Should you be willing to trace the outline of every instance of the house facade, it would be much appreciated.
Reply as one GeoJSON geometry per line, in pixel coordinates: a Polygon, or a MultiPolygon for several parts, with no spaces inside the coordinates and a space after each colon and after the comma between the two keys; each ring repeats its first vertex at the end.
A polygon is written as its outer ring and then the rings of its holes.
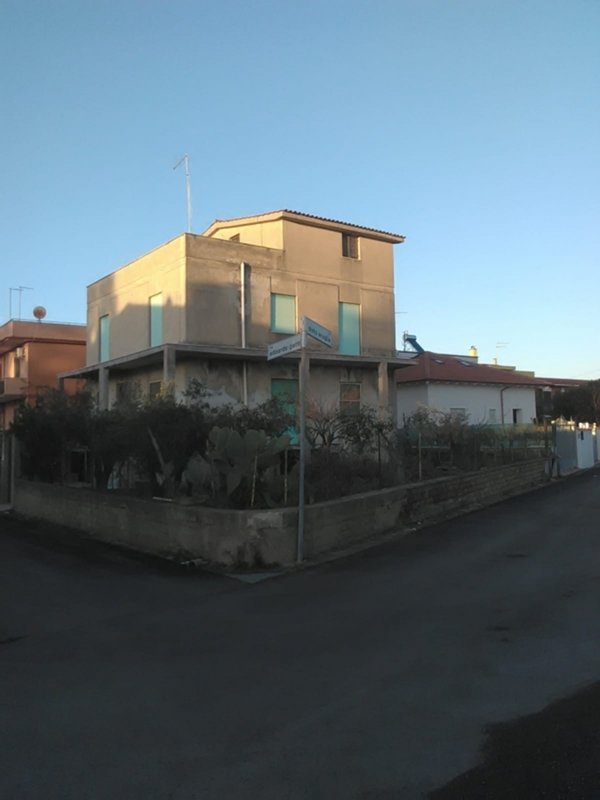
{"type": "Polygon", "coordinates": [[[183,234],[88,286],[87,349],[85,368],[64,374],[84,378],[97,385],[100,407],[107,408],[133,391],[151,396],[168,387],[180,396],[195,378],[209,391],[211,403],[242,403],[253,406],[274,396],[295,403],[298,383],[298,352],[267,362],[268,346],[299,331],[303,315],[309,317],[333,332],[333,348],[310,341],[310,399],[324,406],[358,407],[365,404],[393,410],[389,379],[402,363],[395,354],[393,246],[404,241],[401,235],[285,210],[252,217],[216,221],[201,235],[183,234]]]}
{"type": "Polygon", "coordinates": [[[533,373],[501,368],[493,365],[479,364],[477,356],[466,356],[423,352],[414,357],[409,367],[396,373],[397,417],[399,425],[422,407],[446,413],[454,412],[465,414],[471,424],[529,424],[540,417],[540,399],[552,389],[560,385],[559,381],[535,377],[533,373]]]}
{"type": "MultiPolygon", "coordinates": [[[[86,327],[82,325],[16,320],[10,320],[0,327],[0,430],[8,428],[20,403],[25,402],[33,404],[39,390],[46,387],[59,388],[59,373],[82,367],[85,363],[86,339],[86,327]]],[[[64,388],[68,391],[75,391],[77,383],[68,381],[64,388]]]]}

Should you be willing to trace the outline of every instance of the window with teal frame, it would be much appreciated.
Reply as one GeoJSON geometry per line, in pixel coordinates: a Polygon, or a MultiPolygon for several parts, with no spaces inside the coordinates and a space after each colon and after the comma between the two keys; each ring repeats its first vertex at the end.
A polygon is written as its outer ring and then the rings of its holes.
{"type": "Polygon", "coordinates": [[[99,318],[99,362],[107,361],[110,357],[110,319],[109,315],[104,315],[99,318]]]}
{"type": "Polygon", "coordinates": [[[296,299],[294,295],[277,294],[271,293],[271,331],[278,333],[288,333],[292,334],[296,332],[296,299]]]}
{"type": "Polygon", "coordinates": [[[150,347],[154,347],[163,343],[163,317],[162,292],[149,297],[149,341],[150,347]]]}
{"type": "Polygon", "coordinates": [[[339,353],[346,355],[360,355],[360,306],[357,304],[345,303],[339,303],[339,353]]]}

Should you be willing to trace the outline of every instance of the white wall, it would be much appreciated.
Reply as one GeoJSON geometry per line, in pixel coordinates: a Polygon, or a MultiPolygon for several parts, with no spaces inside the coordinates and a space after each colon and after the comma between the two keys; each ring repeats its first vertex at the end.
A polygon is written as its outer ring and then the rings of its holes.
{"type": "Polygon", "coordinates": [[[420,408],[429,405],[428,400],[428,386],[424,384],[413,384],[409,385],[401,384],[396,384],[397,418],[399,426],[402,426],[404,418],[412,415],[420,408]]]}
{"type": "Polygon", "coordinates": [[[434,383],[411,385],[397,384],[398,421],[401,425],[403,415],[409,416],[421,405],[446,413],[454,409],[464,409],[471,424],[479,424],[483,423],[498,424],[502,423],[501,410],[503,404],[504,423],[513,424],[513,409],[520,409],[520,423],[529,424],[535,417],[535,389],[531,387],[511,387],[504,389],[501,395],[502,386],[434,383]]]}

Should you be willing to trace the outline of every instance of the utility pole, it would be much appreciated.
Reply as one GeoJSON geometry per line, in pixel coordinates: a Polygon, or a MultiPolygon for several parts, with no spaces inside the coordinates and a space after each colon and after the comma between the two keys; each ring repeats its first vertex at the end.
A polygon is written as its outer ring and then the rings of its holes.
{"type": "Polygon", "coordinates": [[[192,211],[191,186],[189,164],[189,156],[186,152],[179,161],[175,165],[172,169],[176,170],[183,162],[184,166],[186,186],[187,224],[187,232],[192,233],[192,211]]]}

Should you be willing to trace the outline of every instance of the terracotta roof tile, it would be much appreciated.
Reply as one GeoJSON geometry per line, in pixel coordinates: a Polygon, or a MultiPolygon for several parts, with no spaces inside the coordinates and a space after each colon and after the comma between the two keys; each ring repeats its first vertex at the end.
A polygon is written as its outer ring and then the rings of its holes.
{"type": "Polygon", "coordinates": [[[406,238],[403,235],[366,226],[358,225],[340,220],[288,209],[278,209],[272,211],[266,212],[256,215],[248,215],[240,217],[221,219],[215,219],[210,228],[213,224],[234,222],[254,218],[266,217],[277,214],[287,214],[337,225],[355,228],[373,233],[396,238],[402,241],[406,238]]]}
{"type": "Polygon", "coordinates": [[[404,368],[396,371],[395,377],[396,383],[411,383],[426,381],[533,386],[574,386],[579,385],[584,382],[567,379],[538,378],[512,370],[508,370],[486,364],[479,364],[466,357],[428,352],[424,352],[418,356],[404,368]]]}

